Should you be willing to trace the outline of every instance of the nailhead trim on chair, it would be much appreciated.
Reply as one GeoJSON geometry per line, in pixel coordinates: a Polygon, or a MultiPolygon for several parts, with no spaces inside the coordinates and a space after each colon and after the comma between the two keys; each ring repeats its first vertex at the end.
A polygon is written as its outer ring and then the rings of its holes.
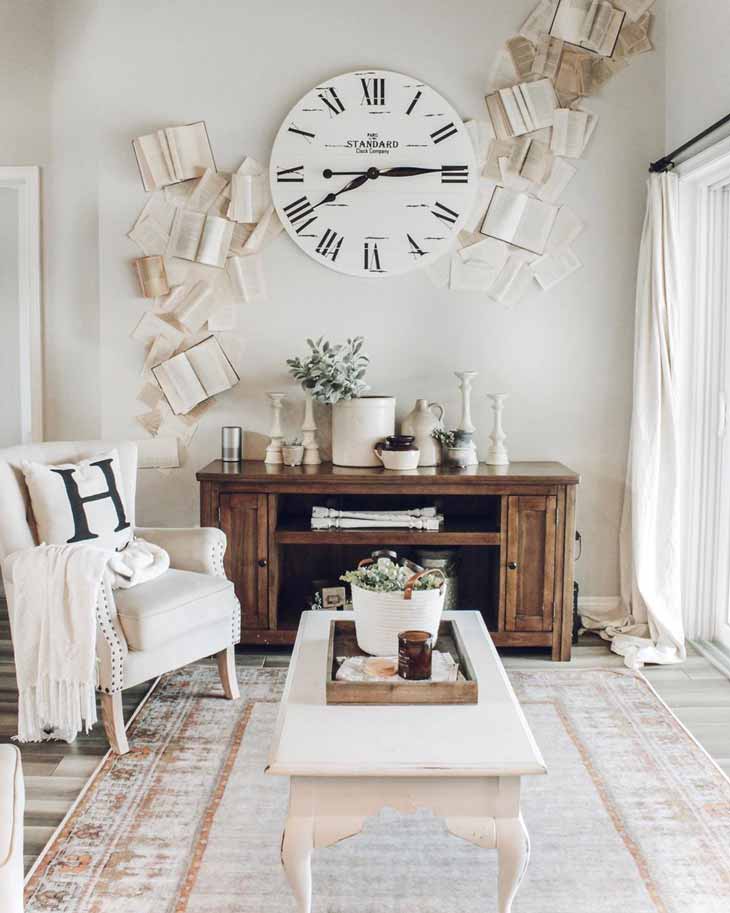
{"type": "Polygon", "coordinates": [[[231,644],[235,645],[240,642],[241,632],[241,610],[240,603],[236,597],[236,609],[233,614],[232,621],[232,637],[231,644]]]}
{"type": "Polygon", "coordinates": [[[108,693],[115,693],[123,689],[124,656],[124,649],[114,627],[108,601],[106,587],[102,581],[97,599],[96,612],[97,622],[109,647],[111,660],[111,688],[99,688],[98,690],[108,693]]]}
{"type": "Polygon", "coordinates": [[[224,561],[224,557],[226,545],[225,535],[221,533],[216,542],[212,543],[210,557],[211,564],[215,576],[225,577],[224,561]]]}

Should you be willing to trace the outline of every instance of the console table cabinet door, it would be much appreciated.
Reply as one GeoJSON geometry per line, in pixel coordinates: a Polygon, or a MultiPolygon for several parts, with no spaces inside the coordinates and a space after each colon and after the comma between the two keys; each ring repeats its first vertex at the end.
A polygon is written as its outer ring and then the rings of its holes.
{"type": "Polygon", "coordinates": [[[268,533],[267,496],[242,493],[221,493],[219,501],[220,515],[220,527],[226,534],[228,541],[224,564],[227,577],[234,582],[237,595],[242,607],[242,629],[265,629],[269,627],[268,612],[268,533]]]}
{"type": "Polygon", "coordinates": [[[544,496],[510,496],[508,500],[508,517],[506,569],[506,627],[507,631],[547,632],[552,630],[555,601],[555,581],[557,500],[554,495],[544,496]]]}

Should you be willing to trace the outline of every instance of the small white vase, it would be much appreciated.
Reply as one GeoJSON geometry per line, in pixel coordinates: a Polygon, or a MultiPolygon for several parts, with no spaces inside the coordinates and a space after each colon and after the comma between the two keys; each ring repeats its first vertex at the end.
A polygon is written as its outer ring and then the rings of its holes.
{"type": "Polygon", "coordinates": [[[414,441],[420,452],[418,466],[437,466],[441,461],[441,448],[438,442],[433,438],[432,433],[435,429],[443,427],[442,423],[445,412],[444,406],[436,402],[430,403],[425,399],[417,399],[414,408],[401,423],[401,434],[414,436],[414,441]],[[438,409],[440,414],[436,416],[433,411],[434,407],[438,409]]]}
{"type": "Polygon", "coordinates": [[[381,465],[374,452],[375,443],[395,434],[395,398],[384,396],[365,396],[337,402],[333,407],[332,418],[332,445],[333,463],[340,466],[359,467],[369,467],[381,465]]]}

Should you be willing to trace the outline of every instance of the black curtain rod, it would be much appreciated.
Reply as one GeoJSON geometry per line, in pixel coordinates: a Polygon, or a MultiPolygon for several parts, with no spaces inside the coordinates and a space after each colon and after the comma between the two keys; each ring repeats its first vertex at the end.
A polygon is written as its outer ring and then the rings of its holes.
{"type": "Polygon", "coordinates": [[[675,166],[674,158],[682,153],[721,127],[730,122],[730,114],[728,114],[688,141],[662,158],[650,164],[649,171],[661,173],[671,169],[675,166]]]}

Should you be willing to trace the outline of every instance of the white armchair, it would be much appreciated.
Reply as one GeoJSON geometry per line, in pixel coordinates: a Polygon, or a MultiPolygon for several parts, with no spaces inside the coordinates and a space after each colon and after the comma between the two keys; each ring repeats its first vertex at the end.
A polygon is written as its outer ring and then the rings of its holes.
{"type": "MultiPolygon", "coordinates": [[[[170,571],[145,584],[114,592],[114,605],[109,605],[101,589],[97,611],[97,657],[103,722],[111,747],[122,755],[129,750],[122,714],[122,690],[208,656],[216,655],[225,698],[233,700],[239,696],[235,670],[234,646],[240,638],[240,608],[232,583],[226,579],[223,562],[226,545],[225,533],[211,528],[135,528],[135,534],[164,548],[170,554],[170,571]]],[[[0,560],[14,551],[37,544],[31,505],[20,464],[25,459],[46,464],[73,463],[116,448],[119,453],[126,506],[130,521],[134,528],[137,457],[135,443],[94,441],[74,443],[43,443],[0,450],[0,560]]],[[[12,589],[6,581],[6,597],[12,601],[12,589]]]]}
{"type": "Polygon", "coordinates": [[[23,891],[24,877],[23,854],[23,828],[25,795],[20,752],[15,745],[0,745],[0,909],[5,913],[23,913],[23,891]]]}

